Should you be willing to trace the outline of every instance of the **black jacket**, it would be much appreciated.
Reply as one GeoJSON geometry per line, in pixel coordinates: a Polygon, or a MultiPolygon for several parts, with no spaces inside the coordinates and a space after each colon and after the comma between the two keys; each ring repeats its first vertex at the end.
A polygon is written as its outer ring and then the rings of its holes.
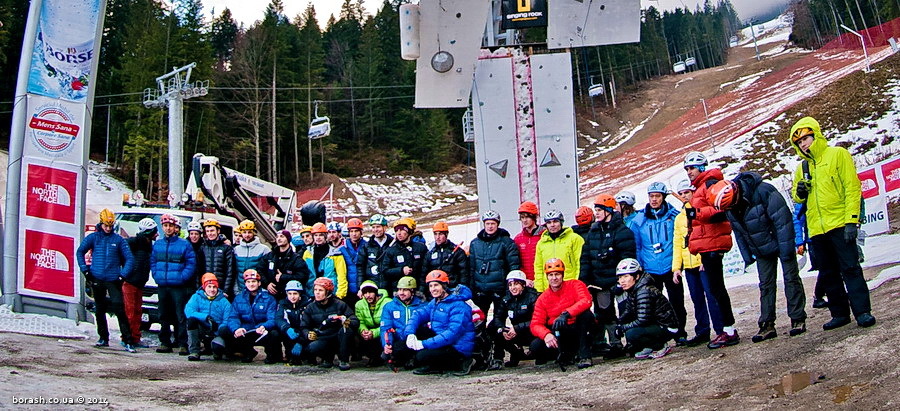
{"type": "Polygon", "coordinates": [[[521,269],[521,260],[518,246],[514,243],[506,229],[500,228],[493,235],[489,235],[482,229],[470,245],[469,267],[470,271],[469,286],[475,294],[491,294],[504,295],[506,287],[506,275],[512,270],[521,269]]]}
{"type": "Polygon", "coordinates": [[[346,316],[350,321],[350,326],[354,331],[359,329],[359,321],[355,315],[354,310],[341,300],[332,295],[322,302],[318,302],[314,301],[308,304],[302,313],[300,325],[302,338],[306,338],[309,331],[315,331],[320,338],[325,338],[335,336],[343,325],[341,321],[337,320],[330,320],[329,316],[346,316]]]}
{"type": "Polygon", "coordinates": [[[587,235],[590,230],[592,226],[592,224],[587,224],[583,225],[572,225],[571,227],[572,229],[575,233],[580,235],[583,239],[587,240],[587,235]]]}
{"type": "Polygon", "coordinates": [[[525,287],[522,293],[518,296],[514,296],[507,292],[503,299],[500,307],[495,307],[494,315],[491,325],[493,332],[505,328],[508,319],[517,335],[527,335],[531,334],[530,325],[536,301],[539,295],[533,288],[525,287]]]}
{"type": "MultiPolygon", "coordinates": [[[[205,258],[202,247],[203,239],[202,239],[197,243],[193,243],[188,239],[186,239],[191,246],[194,252],[195,256],[195,261],[194,278],[195,286],[198,288],[202,287],[201,281],[202,275],[206,273],[206,269],[205,258]]],[[[219,285],[222,285],[221,281],[219,285]]]]}
{"type": "Polygon", "coordinates": [[[383,246],[379,245],[373,236],[366,240],[366,244],[360,248],[359,252],[360,256],[357,260],[357,280],[359,284],[367,280],[371,280],[381,285],[381,276],[378,270],[380,265],[383,253],[393,242],[393,237],[389,235],[385,234],[386,239],[383,246]]]}
{"type": "Polygon", "coordinates": [[[152,252],[153,243],[148,237],[138,234],[133,237],[127,238],[126,241],[131,251],[134,258],[133,268],[131,272],[124,280],[130,284],[139,288],[143,288],[149,279],[150,273],[150,256],[152,252]]]}
{"type": "Polygon", "coordinates": [[[754,172],[745,172],[740,174],[733,180],[739,187],[739,201],[726,213],[732,227],[740,250],[745,263],[749,265],[759,256],[769,257],[777,256],[782,260],[795,258],[795,234],[792,213],[784,198],[773,185],[762,181],[762,177],[754,172]]]}
{"type": "Polygon", "coordinates": [[[214,273],[218,280],[220,286],[230,294],[230,290],[233,290],[237,275],[233,247],[225,243],[225,236],[220,234],[216,240],[203,239],[200,246],[201,254],[205,263],[205,272],[214,273]]]}
{"type": "Polygon", "coordinates": [[[286,299],[281,301],[278,306],[278,310],[275,319],[277,327],[284,333],[290,328],[292,328],[299,332],[301,328],[302,315],[305,309],[310,303],[312,301],[304,292],[300,292],[300,300],[296,303],[292,303],[286,299]]]}
{"type": "Polygon", "coordinates": [[[396,289],[396,285],[399,279],[404,276],[404,267],[409,267],[413,270],[409,275],[416,279],[421,290],[423,290],[425,275],[423,271],[424,263],[428,250],[424,244],[408,239],[408,242],[404,244],[395,239],[390,246],[385,249],[379,265],[380,282],[376,282],[380,289],[386,289],[391,296],[396,289]]]}
{"type": "Polygon", "coordinates": [[[272,251],[262,257],[256,268],[263,279],[262,284],[265,288],[271,283],[275,284],[277,292],[273,297],[279,301],[285,298],[286,294],[284,290],[287,282],[294,280],[298,281],[305,286],[309,280],[310,276],[310,272],[306,263],[300,254],[295,253],[290,246],[284,253],[277,246],[272,251]],[[280,281],[276,281],[276,276],[279,270],[282,274],[280,281]]]}
{"type": "Polygon", "coordinates": [[[623,258],[636,258],[636,247],[633,232],[625,225],[620,213],[614,213],[609,222],[598,221],[592,224],[591,229],[588,233],[582,250],[579,279],[587,284],[609,289],[617,283],[615,271],[617,265],[623,258]]]}
{"type": "Polygon", "coordinates": [[[633,288],[625,292],[625,299],[619,303],[620,316],[618,322],[625,331],[637,327],[644,327],[652,325],[657,325],[664,328],[678,328],[678,322],[671,304],[653,284],[649,274],[644,273],[637,281],[633,288]]]}
{"type": "Polygon", "coordinates": [[[456,287],[457,284],[468,284],[469,267],[468,266],[468,257],[463,249],[452,242],[448,240],[443,244],[434,246],[428,253],[428,257],[426,260],[425,274],[433,270],[441,270],[446,272],[450,279],[451,287],[456,287]]]}

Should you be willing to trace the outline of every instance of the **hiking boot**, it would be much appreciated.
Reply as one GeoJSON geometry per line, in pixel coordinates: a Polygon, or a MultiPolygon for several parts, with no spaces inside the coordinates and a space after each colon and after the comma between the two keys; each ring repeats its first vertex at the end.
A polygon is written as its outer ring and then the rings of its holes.
{"type": "Polygon", "coordinates": [[[120,342],[120,344],[127,352],[132,353],[136,353],[137,351],[133,345],[131,344],[126,343],[123,341],[124,342],[120,342]]]}
{"type": "Polygon", "coordinates": [[[649,354],[649,358],[654,359],[658,359],[663,357],[672,351],[672,347],[665,343],[664,347],[659,350],[655,351],[653,351],[649,354]]]}
{"type": "Polygon", "coordinates": [[[160,345],[155,351],[158,353],[171,353],[174,351],[173,350],[170,346],[164,345],[160,345]]]}
{"type": "Polygon", "coordinates": [[[829,321],[823,324],[823,330],[830,330],[835,329],[841,327],[850,323],[851,321],[849,317],[834,317],[829,321]]]}
{"type": "Polygon", "coordinates": [[[708,334],[702,335],[699,334],[687,340],[685,345],[689,347],[693,347],[708,343],[710,342],[710,338],[708,334]]]}
{"type": "Polygon", "coordinates": [[[419,368],[418,368],[413,371],[413,374],[418,375],[426,375],[441,374],[441,371],[430,366],[424,366],[419,368]]]}
{"type": "Polygon", "coordinates": [[[489,368],[488,366],[487,371],[492,371],[501,370],[503,366],[503,364],[502,360],[495,359],[490,362],[489,368]]]}
{"type": "Polygon", "coordinates": [[[814,298],[813,302],[812,307],[818,309],[822,308],[826,308],[828,307],[828,303],[825,299],[821,298],[814,298]]]}
{"type": "Polygon", "coordinates": [[[873,326],[876,324],[876,319],[869,313],[864,313],[856,317],[857,324],[861,327],[865,327],[865,328],[873,326]]]}
{"type": "Polygon", "coordinates": [[[201,357],[199,353],[193,353],[188,356],[188,361],[200,361],[201,359],[201,357]]]}
{"type": "Polygon", "coordinates": [[[110,345],[109,344],[108,340],[101,338],[102,339],[98,339],[94,346],[99,348],[100,347],[107,347],[110,345]]]}
{"type": "Polygon", "coordinates": [[[653,352],[653,350],[649,348],[645,348],[640,351],[634,354],[634,358],[640,360],[646,359],[650,358],[650,357],[653,352]]]}
{"type": "Polygon", "coordinates": [[[577,369],[584,369],[593,366],[593,363],[591,358],[582,358],[584,359],[579,359],[576,365],[577,369]]]}
{"type": "Polygon", "coordinates": [[[339,361],[339,365],[338,366],[339,370],[344,371],[346,371],[350,369],[351,367],[348,361],[339,361]]]}
{"type": "Polygon", "coordinates": [[[453,372],[453,375],[458,376],[465,376],[470,374],[474,361],[472,358],[467,358],[463,360],[461,367],[459,371],[453,372]]]}
{"type": "Polygon", "coordinates": [[[721,348],[725,346],[731,346],[740,343],[740,338],[736,330],[735,334],[731,336],[724,332],[717,335],[710,343],[706,344],[709,349],[716,349],[721,348]]]}
{"type": "Polygon", "coordinates": [[[242,363],[252,363],[253,360],[258,353],[255,349],[251,349],[251,350],[244,352],[242,357],[241,360],[242,363]]]}
{"type": "Polygon", "coordinates": [[[333,360],[322,360],[318,365],[319,368],[328,369],[332,368],[333,366],[333,360]]]}
{"type": "Polygon", "coordinates": [[[751,338],[752,342],[757,343],[770,339],[777,337],[777,332],[774,326],[774,322],[763,322],[760,326],[760,328],[756,335],[751,338]]]}
{"type": "Polygon", "coordinates": [[[178,354],[181,356],[186,356],[190,354],[189,349],[186,347],[180,347],[178,354]]]}
{"type": "Polygon", "coordinates": [[[797,336],[805,332],[806,330],[805,320],[792,320],[791,325],[791,329],[788,334],[793,337],[793,336],[797,336]]]}
{"type": "Polygon", "coordinates": [[[544,357],[539,357],[535,359],[535,365],[538,366],[544,365],[548,363],[548,359],[544,357]]]}
{"type": "Polygon", "coordinates": [[[283,361],[280,359],[276,357],[267,355],[265,359],[264,360],[264,364],[269,364],[267,365],[275,364],[283,361]]]}
{"type": "Polygon", "coordinates": [[[611,345],[609,349],[602,355],[605,360],[609,360],[623,357],[627,355],[627,353],[624,348],[620,345],[611,345]]]}
{"type": "Polygon", "coordinates": [[[371,358],[370,358],[365,366],[370,367],[377,367],[382,366],[385,362],[386,361],[379,356],[375,356],[371,358]]]}

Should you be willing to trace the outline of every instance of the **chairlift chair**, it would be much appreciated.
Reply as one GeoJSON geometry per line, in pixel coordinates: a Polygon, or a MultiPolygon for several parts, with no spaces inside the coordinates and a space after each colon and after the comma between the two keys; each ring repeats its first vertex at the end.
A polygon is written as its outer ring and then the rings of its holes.
{"type": "Polygon", "coordinates": [[[318,139],[326,137],[330,134],[331,130],[330,119],[326,116],[319,116],[318,111],[318,100],[315,103],[315,117],[311,122],[309,127],[308,134],[308,139],[318,139]]]}

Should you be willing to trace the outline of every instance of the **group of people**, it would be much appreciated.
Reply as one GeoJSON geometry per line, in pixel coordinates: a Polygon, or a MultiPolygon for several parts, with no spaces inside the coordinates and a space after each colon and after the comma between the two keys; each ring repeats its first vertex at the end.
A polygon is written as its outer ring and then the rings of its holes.
{"type": "Polygon", "coordinates": [[[393,370],[414,369],[417,374],[446,373],[467,374],[473,369],[498,370],[532,358],[537,365],[553,361],[560,367],[589,368],[597,355],[607,359],[630,355],[640,359],[665,357],[675,344],[716,349],[740,343],[723,271],[723,257],[735,240],[746,265],[756,262],[759,275],[760,302],[759,329],[751,341],[760,342],[777,337],[775,306],[777,267],[781,263],[791,337],[806,333],[805,295],[796,256],[810,250],[832,318],[822,326],[826,331],[849,324],[852,316],[862,328],[876,324],[855,246],[860,214],[860,185],[852,158],[844,148],[828,146],[818,123],[808,116],[794,124],[789,140],[803,161],[795,174],[792,193],[799,215],[793,215],[784,197],[757,173],[745,171],[729,181],[698,152],[688,153],[683,162],[686,178],[672,190],[659,181],[647,186],[648,204],[637,209],[631,192],[597,195],[591,207],[579,207],[571,227],[558,209],[540,214],[537,204],[524,201],[517,211],[522,230],[514,237],[500,226],[501,214],[491,210],[480,215],[483,228],[465,249],[448,239],[449,226],[443,221],[433,225],[434,243],[429,250],[413,219],[401,218],[390,225],[384,216],[325,223],[278,232],[273,249],[260,243],[253,222],[241,221],[234,246],[221,233],[221,226],[214,219],[189,223],[187,240],[179,236],[181,220],[167,213],[160,218],[164,237],[156,240],[158,228],[152,219],[141,220],[138,234],[125,240],[113,232],[114,216],[108,209],[101,212],[97,231],[86,237],[78,250],[78,262],[96,298],[98,347],[110,344],[105,312],[117,314],[124,347],[132,352],[141,345],[140,322],[141,290],[151,274],[158,285],[161,324],[159,353],[178,351],[193,361],[204,355],[253,362],[257,346],[264,346],[266,363],[314,364],[348,370],[352,359],[368,358],[368,366],[389,365],[393,370]],[[694,309],[694,333],[688,336],[683,285],[686,281],[694,309]],[[84,254],[91,250],[92,264],[85,264],[84,254]],[[805,222],[796,234],[794,220],[805,222]],[[668,201],[669,195],[678,200],[679,208],[668,201]]]}

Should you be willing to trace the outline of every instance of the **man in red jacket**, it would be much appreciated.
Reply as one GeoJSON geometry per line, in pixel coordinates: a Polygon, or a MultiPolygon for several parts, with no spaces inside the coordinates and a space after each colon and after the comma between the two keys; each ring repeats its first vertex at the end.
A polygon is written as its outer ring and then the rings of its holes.
{"type": "Polygon", "coordinates": [[[688,247],[691,254],[700,254],[703,268],[708,276],[712,295],[720,310],[723,327],[723,332],[715,337],[707,346],[711,349],[734,345],[740,343],[740,338],[734,326],[735,322],[730,299],[724,281],[723,258],[725,254],[732,246],[731,227],[724,212],[717,209],[708,202],[709,187],[725,178],[719,168],[707,169],[708,161],[701,152],[690,152],[684,160],[684,168],[692,184],[696,189],[689,205],[685,210],[689,223],[689,234],[688,247]]]}
{"type": "Polygon", "coordinates": [[[533,335],[538,338],[531,344],[530,349],[536,360],[536,365],[544,364],[558,352],[557,363],[564,371],[566,365],[571,364],[573,358],[577,358],[577,365],[579,369],[592,366],[589,332],[594,319],[590,311],[592,303],[591,295],[584,283],[578,280],[563,280],[565,268],[564,263],[559,259],[553,258],[546,261],[544,269],[548,279],[549,288],[539,296],[536,302],[530,328],[533,335]]]}
{"type": "Polygon", "coordinates": [[[526,285],[533,288],[535,275],[533,266],[537,245],[544,231],[543,226],[537,225],[537,217],[539,213],[537,205],[529,200],[521,204],[518,210],[519,218],[523,228],[521,232],[515,236],[513,240],[519,248],[521,259],[521,266],[522,270],[526,275],[526,285]]]}

